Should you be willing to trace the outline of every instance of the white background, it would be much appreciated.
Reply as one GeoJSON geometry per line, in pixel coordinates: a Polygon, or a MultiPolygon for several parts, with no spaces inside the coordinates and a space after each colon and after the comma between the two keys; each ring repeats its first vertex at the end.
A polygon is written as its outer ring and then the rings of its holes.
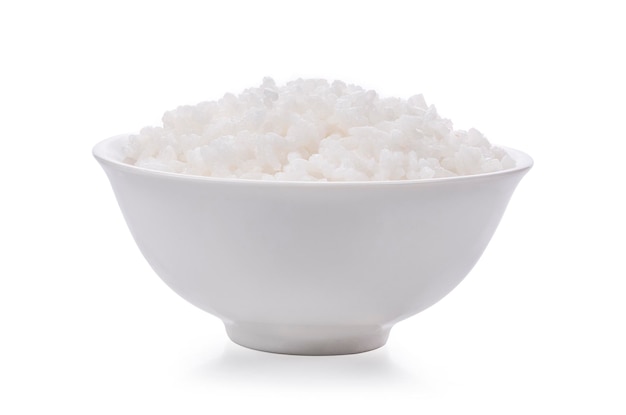
{"type": "Polygon", "coordinates": [[[625,16],[617,1],[429,2],[268,1],[188,2],[72,2],[62,1],[0,4],[0,193],[0,414],[259,413],[476,413],[487,414],[626,413],[625,202],[624,143],[626,139],[625,16]],[[339,357],[293,357],[251,351],[229,343],[220,321],[181,300],[155,276],[133,243],[104,174],[91,155],[91,147],[103,138],[159,122],[163,112],[182,104],[193,104],[258,84],[268,74],[281,83],[297,77],[340,79],[376,89],[381,95],[407,97],[420,92],[459,128],[477,127],[493,142],[524,150],[534,157],[536,165],[521,183],[496,234],[478,265],[455,291],[431,309],[396,325],[386,346],[370,353],[339,357]]]}

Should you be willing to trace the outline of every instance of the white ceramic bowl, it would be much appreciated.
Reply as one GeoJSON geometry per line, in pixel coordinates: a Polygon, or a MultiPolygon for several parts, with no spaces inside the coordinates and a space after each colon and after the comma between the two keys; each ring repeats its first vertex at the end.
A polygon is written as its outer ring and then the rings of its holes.
{"type": "Polygon", "coordinates": [[[385,344],[390,330],[395,323],[429,307],[449,293],[471,270],[490,240],[517,184],[532,165],[532,159],[522,152],[506,149],[518,164],[514,169],[479,175],[415,181],[371,182],[277,182],[210,178],[160,172],[123,164],[122,147],[128,136],[122,134],[95,145],[93,152],[108,176],[127,224],[143,255],[162,280],[187,301],[223,320],[229,337],[236,343],[254,349],[282,353],[315,355],[355,353],[375,349],[385,344]]]}

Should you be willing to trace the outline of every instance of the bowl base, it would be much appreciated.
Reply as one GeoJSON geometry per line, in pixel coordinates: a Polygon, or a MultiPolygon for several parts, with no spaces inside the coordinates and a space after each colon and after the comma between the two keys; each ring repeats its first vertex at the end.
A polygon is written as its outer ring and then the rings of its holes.
{"type": "Polygon", "coordinates": [[[247,348],[274,353],[300,355],[338,355],[360,353],[376,349],[386,344],[391,327],[384,328],[379,326],[335,326],[313,325],[279,325],[255,323],[225,323],[226,330],[229,337],[232,341],[247,348]]]}

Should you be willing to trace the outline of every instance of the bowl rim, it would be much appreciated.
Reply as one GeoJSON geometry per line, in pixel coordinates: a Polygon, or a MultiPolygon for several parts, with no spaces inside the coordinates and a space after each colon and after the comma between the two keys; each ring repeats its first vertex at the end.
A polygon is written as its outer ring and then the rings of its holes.
{"type": "Polygon", "coordinates": [[[507,175],[527,172],[534,164],[533,159],[525,152],[504,146],[494,145],[506,151],[516,162],[516,166],[512,168],[491,172],[468,175],[425,179],[380,180],[362,181],[312,181],[280,180],[269,180],[234,178],[223,178],[161,171],[129,164],[122,161],[123,142],[127,140],[132,134],[119,134],[100,141],[92,148],[92,154],[100,164],[112,166],[118,170],[130,173],[174,179],[188,181],[194,181],[214,183],[255,184],[266,186],[294,185],[303,186],[321,186],[325,187],[332,186],[340,186],[410,185],[465,181],[470,181],[489,177],[507,175]]]}

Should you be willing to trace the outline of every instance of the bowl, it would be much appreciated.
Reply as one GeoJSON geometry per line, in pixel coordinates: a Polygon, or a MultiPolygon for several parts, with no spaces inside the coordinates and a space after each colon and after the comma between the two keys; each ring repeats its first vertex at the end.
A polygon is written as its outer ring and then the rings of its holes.
{"type": "Polygon", "coordinates": [[[431,306],[448,294],[468,274],[487,246],[517,185],[532,165],[532,159],[520,151],[505,149],[516,162],[516,168],[492,173],[438,179],[377,182],[284,182],[203,177],[148,170],[124,163],[123,147],[129,135],[121,135],[104,140],[94,147],[93,154],[106,172],[128,227],[143,255],[159,277],[174,291],[190,303],[222,319],[231,340],[245,347],[269,352],[310,355],[330,355],[363,352],[383,346],[394,324],[431,306]]]}

